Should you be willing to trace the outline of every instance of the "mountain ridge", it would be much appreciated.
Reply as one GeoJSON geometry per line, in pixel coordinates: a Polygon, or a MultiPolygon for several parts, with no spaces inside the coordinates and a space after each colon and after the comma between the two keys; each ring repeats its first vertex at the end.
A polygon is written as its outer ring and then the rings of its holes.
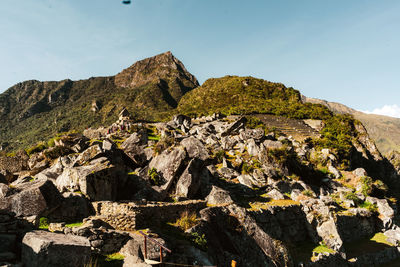
{"type": "Polygon", "coordinates": [[[95,127],[115,121],[120,110],[126,106],[137,119],[148,120],[158,120],[164,118],[169,111],[174,109],[183,95],[199,85],[197,79],[187,71],[183,64],[173,56],[171,52],[167,52],[137,62],[114,76],[96,77],[76,81],[68,80],[43,82],[32,80],[19,83],[11,87],[0,95],[0,118],[2,122],[0,126],[0,139],[3,147],[8,147],[8,150],[25,147],[41,140],[46,140],[56,133],[72,130],[82,130],[88,127],[95,127]]]}
{"type": "Polygon", "coordinates": [[[400,119],[398,118],[388,116],[373,114],[368,114],[354,109],[344,105],[340,103],[332,102],[315,98],[310,98],[302,95],[302,101],[305,102],[317,104],[321,104],[329,108],[332,112],[342,114],[350,114],[354,116],[357,120],[361,121],[366,128],[372,139],[374,139],[378,148],[383,154],[387,155],[394,151],[400,151],[400,119]]]}

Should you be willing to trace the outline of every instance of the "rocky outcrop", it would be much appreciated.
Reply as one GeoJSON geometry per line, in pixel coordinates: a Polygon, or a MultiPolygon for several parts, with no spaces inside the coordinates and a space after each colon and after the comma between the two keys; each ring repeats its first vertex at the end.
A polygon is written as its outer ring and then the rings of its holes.
{"type": "Polygon", "coordinates": [[[49,211],[59,206],[61,202],[62,198],[61,194],[50,180],[37,180],[37,181],[26,183],[16,187],[14,190],[15,193],[4,198],[0,199],[0,209],[5,209],[14,212],[18,216],[26,216],[39,215],[46,211],[49,211]]]}
{"type": "Polygon", "coordinates": [[[34,231],[26,234],[22,242],[23,243],[22,252],[22,262],[28,267],[44,267],[59,266],[74,267],[89,263],[91,253],[89,241],[85,238],[76,236],[53,233],[42,231],[34,231]]]}

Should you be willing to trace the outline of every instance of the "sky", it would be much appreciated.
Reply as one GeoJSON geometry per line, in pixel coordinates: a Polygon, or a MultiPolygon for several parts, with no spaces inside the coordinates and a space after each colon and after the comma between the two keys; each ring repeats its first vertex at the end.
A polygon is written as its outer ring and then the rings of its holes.
{"type": "Polygon", "coordinates": [[[32,79],[44,81],[67,79],[77,80],[97,76],[111,76],[132,65],[135,61],[170,50],[202,84],[208,78],[229,75],[251,76],[285,84],[299,90],[303,95],[341,103],[358,110],[400,117],[400,1],[396,0],[240,0],[132,0],[132,5],[124,5],[118,0],[0,0],[0,93],[18,82],[32,79]]]}

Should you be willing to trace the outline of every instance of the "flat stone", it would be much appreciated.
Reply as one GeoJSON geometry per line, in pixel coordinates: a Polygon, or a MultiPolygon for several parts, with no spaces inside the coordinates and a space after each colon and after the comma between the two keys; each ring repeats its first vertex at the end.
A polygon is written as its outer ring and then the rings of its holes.
{"type": "Polygon", "coordinates": [[[25,235],[22,242],[22,261],[26,267],[44,267],[59,266],[68,267],[83,266],[89,262],[91,253],[90,243],[86,238],[78,236],[59,234],[39,230],[30,232],[25,235]]]}

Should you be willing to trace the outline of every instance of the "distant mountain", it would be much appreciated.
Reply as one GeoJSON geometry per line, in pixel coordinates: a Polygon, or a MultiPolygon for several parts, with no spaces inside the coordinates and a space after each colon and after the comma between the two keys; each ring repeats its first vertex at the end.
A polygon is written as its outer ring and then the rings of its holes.
{"type": "Polygon", "coordinates": [[[90,78],[91,79],[77,81],[65,80],[57,82],[42,82],[34,80],[19,83],[0,94],[0,143],[8,150],[25,147],[40,140],[44,140],[59,132],[67,131],[71,129],[82,130],[87,127],[105,125],[115,121],[120,110],[125,106],[137,119],[156,120],[165,118],[170,110],[176,108],[181,97],[187,92],[199,86],[197,79],[185,69],[184,65],[169,52],[139,61],[115,76],[90,78]]]}
{"type": "Polygon", "coordinates": [[[376,144],[378,148],[383,154],[388,155],[392,150],[400,151],[400,119],[387,116],[378,115],[374,114],[367,114],[348,107],[340,103],[330,102],[323,100],[302,96],[303,102],[325,105],[333,112],[341,114],[351,114],[357,119],[363,123],[372,139],[374,139],[376,144]]]}

